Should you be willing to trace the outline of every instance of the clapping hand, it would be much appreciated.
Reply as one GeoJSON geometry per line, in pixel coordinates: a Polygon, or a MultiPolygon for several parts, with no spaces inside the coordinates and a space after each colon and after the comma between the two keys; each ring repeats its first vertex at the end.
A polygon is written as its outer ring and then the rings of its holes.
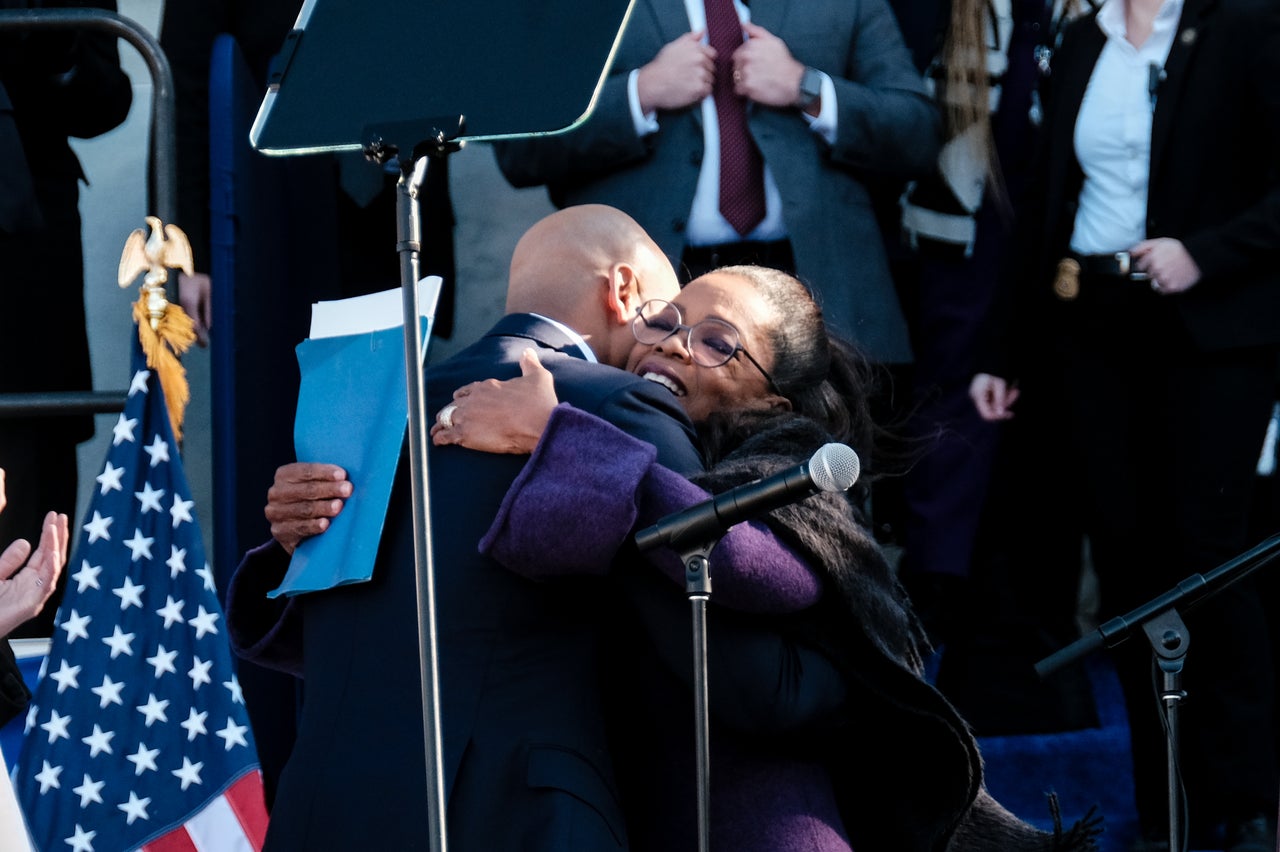
{"type": "MultiPolygon", "coordinates": [[[[59,576],[67,558],[68,520],[66,515],[49,511],[44,520],[39,545],[33,553],[30,543],[24,539],[15,540],[0,555],[0,637],[4,637],[15,628],[40,613],[55,588],[59,576]]],[[[0,480],[0,495],[4,493],[0,480]]],[[[0,507],[4,502],[0,496],[0,507]]]]}

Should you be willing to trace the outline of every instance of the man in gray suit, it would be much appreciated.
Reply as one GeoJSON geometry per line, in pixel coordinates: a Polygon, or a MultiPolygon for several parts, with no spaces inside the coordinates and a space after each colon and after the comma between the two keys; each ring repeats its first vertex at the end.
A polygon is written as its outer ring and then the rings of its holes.
{"type": "Polygon", "coordinates": [[[556,206],[605,202],[632,215],[688,277],[725,264],[752,262],[796,272],[817,290],[832,328],[856,341],[874,360],[896,364],[911,360],[905,323],[890,277],[886,253],[872,204],[870,178],[891,182],[924,175],[933,170],[940,147],[941,121],[935,105],[925,94],[890,9],[883,0],[799,2],[755,0],[749,8],[733,0],[638,0],[593,114],[581,127],[562,135],[507,142],[495,146],[500,167],[513,186],[546,185],[556,206]],[[721,169],[735,161],[740,132],[757,211],[743,220],[722,211],[730,190],[721,169]]]}

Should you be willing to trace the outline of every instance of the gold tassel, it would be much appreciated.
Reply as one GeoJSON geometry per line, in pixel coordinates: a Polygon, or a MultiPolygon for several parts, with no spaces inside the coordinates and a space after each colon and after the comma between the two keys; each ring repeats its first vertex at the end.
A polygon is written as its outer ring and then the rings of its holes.
{"type": "Polygon", "coordinates": [[[180,442],[185,411],[190,395],[185,369],[180,362],[180,356],[188,350],[196,339],[193,321],[178,304],[167,303],[154,329],[146,288],[133,307],[133,316],[138,328],[139,337],[149,368],[156,372],[163,390],[170,419],[176,440],[180,442]]]}

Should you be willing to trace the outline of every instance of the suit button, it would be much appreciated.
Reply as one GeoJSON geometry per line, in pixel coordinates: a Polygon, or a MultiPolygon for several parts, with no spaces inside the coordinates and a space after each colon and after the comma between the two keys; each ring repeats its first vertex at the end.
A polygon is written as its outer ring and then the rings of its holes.
{"type": "Polygon", "coordinates": [[[687,225],[687,221],[683,219],[677,219],[672,221],[672,228],[675,233],[683,233],[685,230],[687,225]]]}
{"type": "Polygon", "coordinates": [[[696,167],[700,167],[704,156],[701,150],[691,152],[690,157],[690,163],[696,167]]]}

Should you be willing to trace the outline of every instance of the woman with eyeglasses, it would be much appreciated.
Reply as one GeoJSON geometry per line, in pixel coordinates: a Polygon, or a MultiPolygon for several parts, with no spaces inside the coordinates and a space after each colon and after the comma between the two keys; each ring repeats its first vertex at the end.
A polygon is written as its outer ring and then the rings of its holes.
{"type": "MultiPolygon", "coordinates": [[[[772,735],[745,734],[734,726],[742,707],[711,704],[710,825],[712,849],[740,852],[876,850],[880,851],[1094,849],[1092,821],[1056,833],[1041,832],[1004,810],[983,789],[977,744],[962,719],[921,676],[928,643],[905,594],[862,519],[859,495],[823,493],[732,529],[710,554],[712,585],[709,631],[767,626],[785,639],[777,653],[777,701],[813,701],[812,724],[772,735]],[[800,648],[816,649],[836,674],[825,684],[823,666],[804,666],[800,648]]],[[[447,417],[432,428],[433,441],[487,451],[533,453],[480,548],[510,570],[549,583],[605,570],[635,530],[734,486],[794,466],[831,440],[850,443],[873,469],[875,428],[867,413],[870,373],[855,349],[828,336],[820,309],[799,279],[775,270],[740,265],[721,269],[690,282],[672,302],[649,301],[640,308],[631,328],[637,340],[626,367],[677,395],[699,430],[710,470],[692,482],[654,462],[654,449],[590,415],[557,403],[551,377],[528,352],[520,379],[459,387],[447,417]]],[[[690,646],[683,563],[673,551],[660,547],[618,574],[618,586],[631,602],[666,595],[670,620],[630,622],[618,606],[616,646],[609,649],[615,753],[632,851],[694,849],[697,839],[692,702],[687,685],[690,646]]],[[[734,660],[710,659],[707,672],[713,681],[734,660]]],[[[741,655],[771,653],[744,643],[741,655]]]]}

